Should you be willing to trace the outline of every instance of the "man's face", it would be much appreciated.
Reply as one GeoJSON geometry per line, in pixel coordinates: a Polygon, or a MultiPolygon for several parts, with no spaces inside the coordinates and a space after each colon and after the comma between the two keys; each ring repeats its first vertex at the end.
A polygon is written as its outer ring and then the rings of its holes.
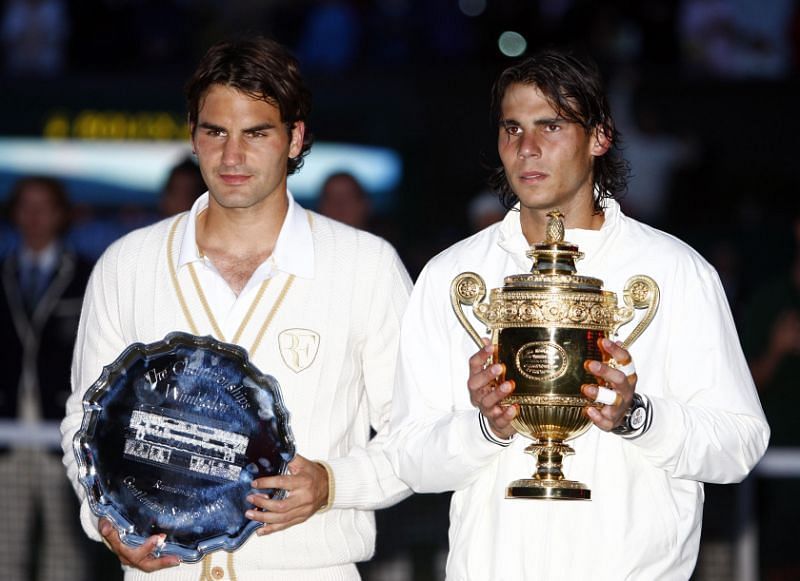
{"type": "Polygon", "coordinates": [[[562,118],[535,85],[513,84],[507,89],[501,104],[501,117],[498,140],[498,150],[510,186],[520,200],[523,209],[548,211],[558,207],[567,215],[571,207],[592,199],[593,189],[593,158],[607,151],[609,144],[604,135],[596,131],[588,132],[580,125],[562,118]]]}
{"type": "Polygon", "coordinates": [[[215,202],[225,208],[250,208],[285,192],[287,175],[287,159],[298,155],[302,148],[304,124],[298,121],[288,134],[278,108],[262,100],[256,100],[226,85],[212,85],[201,102],[197,124],[192,133],[192,141],[204,179],[215,202]]]}
{"type": "Polygon", "coordinates": [[[21,237],[26,245],[35,250],[41,250],[57,239],[66,218],[63,211],[55,201],[47,187],[33,182],[22,191],[14,210],[13,219],[20,231],[21,237]]]}

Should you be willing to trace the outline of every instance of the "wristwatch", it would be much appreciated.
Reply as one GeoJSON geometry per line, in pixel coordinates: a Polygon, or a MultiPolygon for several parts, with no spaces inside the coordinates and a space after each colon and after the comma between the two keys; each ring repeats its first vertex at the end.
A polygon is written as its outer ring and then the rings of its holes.
{"type": "Polygon", "coordinates": [[[641,435],[649,429],[652,419],[652,413],[649,399],[638,393],[634,393],[631,406],[627,411],[620,425],[610,430],[615,434],[627,437],[635,437],[641,435]]]}

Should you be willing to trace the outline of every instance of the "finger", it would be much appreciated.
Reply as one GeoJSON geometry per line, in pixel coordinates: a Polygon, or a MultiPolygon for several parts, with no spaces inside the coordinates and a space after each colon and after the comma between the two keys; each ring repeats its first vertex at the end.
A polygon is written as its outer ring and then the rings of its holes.
{"type": "Polygon", "coordinates": [[[598,403],[610,406],[617,406],[621,405],[623,400],[621,394],[615,390],[600,386],[598,386],[594,401],[598,403]]]}
{"type": "Polygon", "coordinates": [[[126,545],[115,531],[107,537],[109,544],[120,560],[122,564],[140,569],[146,572],[153,572],[162,569],[179,565],[181,561],[177,555],[166,555],[156,558],[153,553],[161,550],[167,536],[163,534],[152,535],[141,545],[137,547],[126,545]]]}
{"type": "Polygon", "coordinates": [[[505,429],[509,427],[514,419],[518,416],[519,410],[518,405],[514,404],[515,405],[501,406],[496,406],[496,412],[493,418],[486,418],[490,419],[490,423],[501,429],[505,429]]]}
{"type": "Polygon", "coordinates": [[[250,510],[245,515],[252,520],[265,524],[256,530],[257,535],[261,536],[296,525],[306,520],[316,512],[315,508],[310,502],[286,512],[259,512],[252,514],[250,510]]]}
{"type": "Polygon", "coordinates": [[[315,512],[313,507],[309,504],[304,504],[286,512],[276,512],[268,511],[254,515],[260,518],[252,518],[267,525],[283,524],[296,521],[298,519],[305,520],[315,512]]]}
{"type": "Polygon", "coordinates": [[[621,371],[595,360],[591,360],[584,363],[585,369],[600,379],[612,385],[616,388],[621,389],[628,388],[629,384],[627,376],[621,371]]]}
{"type": "Polygon", "coordinates": [[[301,487],[290,491],[286,491],[282,498],[278,499],[262,494],[251,494],[245,499],[259,509],[270,512],[283,513],[294,509],[305,504],[311,504],[313,501],[313,496],[308,487],[301,487]]]}
{"type": "Polygon", "coordinates": [[[512,380],[501,383],[496,389],[487,390],[480,395],[478,402],[478,406],[482,412],[488,412],[497,408],[501,408],[500,403],[510,394],[515,390],[515,382],[512,380]]]}
{"type": "Polygon", "coordinates": [[[610,431],[616,424],[616,420],[605,415],[605,411],[612,408],[606,406],[603,410],[590,406],[586,410],[587,415],[596,426],[604,431],[610,431]]]}
{"type": "Polygon", "coordinates": [[[604,403],[597,400],[607,396],[610,401],[613,394],[613,402],[605,404],[599,407],[588,405],[585,411],[589,418],[593,420],[595,424],[604,429],[608,426],[612,427],[615,426],[625,413],[627,406],[624,398],[621,393],[604,387],[591,384],[585,384],[581,386],[581,393],[588,399],[600,403],[604,403]],[[604,420],[608,420],[607,424],[604,420]]]}
{"type": "Polygon", "coordinates": [[[636,375],[636,368],[634,363],[631,358],[626,364],[620,364],[613,359],[610,359],[608,363],[609,366],[622,372],[626,377],[630,377],[636,375]]]}
{"type": "Polygon", "coordinates": [[[497,415],[491,417],[485,416],[492,431],[498,436],[505,439],[509,438],[516,433],[516,429],[512,423],[519,411],[518,407],[515,403],[514,405],[497,407],[497,415]]]}
{"type": "Polygon", "coordinates": [[[252,488],[261,490],[272,489],[284,489],[291,485],[292,476],[288,474],[283,474],[281,475],[269,476],[258,478],[252,481],[251,486],[252,488]]]}
{"type": "Polygon", "coordinates": [[[486,338],[482,338],[485,345],[486,346],[470,357],[469,361],[470,371],[470,375],[473,375],[481,371],[489,360],[493,355],[494,351],[493,347],[486,338]]]}
{"type": "Polygon", "coordinates": [[[614,342],[607,338],[600,339],[601,349],[617,362],[621,365],[625,365],[631,361],[631,354],[619,344],[614,342]]]}
{"type": "Polygon", "coordinates": [[[261,493],[253,493],[248,495],[245,500],[251,504],[257,509],[266,509],[267,504],[271,498],[271,496],[267,494],[261,493]]]}
{"type": "Polygon", "coordinates": [[[467,385],[471,392],[477,392],[482,390],[486,391],[487,388],[494,388],[498,378],[505,373],[505,366],[501,363],[496,363],[486,368],[475,373],[468,378],[467,385]]]}

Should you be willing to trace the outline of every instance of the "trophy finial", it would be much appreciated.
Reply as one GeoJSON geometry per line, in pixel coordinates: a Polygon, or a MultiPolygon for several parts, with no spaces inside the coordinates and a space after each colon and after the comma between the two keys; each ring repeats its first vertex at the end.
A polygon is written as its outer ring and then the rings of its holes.
{"type": "Polygon", "coordinates": [[[548,212],[547,217],[549,218],[546,227],[546,239],[545,243],[551,245],[560,243],[564,241],[565,230],[563,222],[563,214],[558,209],[548,212]]]}
{"type": "Polygon", "coordinates": [[[544,242],[532,245],[530,250],[525,254],[533,259],[532,273],[548,275],[565,274],[574,274],[576,271],[574,261],[583,257],[575,245],[564,241],[565,231],[563,220],[564,215],[557,208],[547,213],[548,219],[545,230],[546,237],[544,242]]]}

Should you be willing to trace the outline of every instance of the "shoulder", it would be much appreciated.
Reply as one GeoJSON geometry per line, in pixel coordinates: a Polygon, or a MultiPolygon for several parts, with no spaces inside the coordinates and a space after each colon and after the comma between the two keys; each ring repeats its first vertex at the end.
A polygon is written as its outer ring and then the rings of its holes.
{"type": "Polygon", "coordinates": [[[655,266],[661,266],[666,268],[677,269],[689,268],[693,270],[715,271],[709,262],[697,251],[684,241],[673,235],[623,215],[620,222],[621,240],[622,245],[649,261],[655,266]]]}
{"type": "Polygon", "coordinates": [[[369,232],[352,227],[312,211],[306,210],[311,217],[312,231],[316,253],[325,252],[335,252],[349,259],[354,257],[363,258],[371,256],[382,256],[393,257],[397,255],[393,246],[386,240],[369,232]]]}
{"type": "Polygon", "coordinates": [[[122,278],[127,272],[134,276],[136,266],[144,261],[151,263],[158,259],[166,250],[168,241],[171,236],[175,238],[175,244],[179,244],[179,240],[185,225],[185,218],[183,213],[160,221],[154,224],[134,230],[113,242],[100,257],[95,265],[95,271],[112,271],[122,278]]]}
{"type": "Polygon", "coordinates": [[[486,264],[492,261],[505,262],[504,252],[499,245],[499,233],[500,223],[496,223],[452,245],[439,253],[429,260],[424,270],[427,276],[440,276],[452,278],[453,273],[461,272],[465,270],[473,270],[485,268],[486,264]]]}

